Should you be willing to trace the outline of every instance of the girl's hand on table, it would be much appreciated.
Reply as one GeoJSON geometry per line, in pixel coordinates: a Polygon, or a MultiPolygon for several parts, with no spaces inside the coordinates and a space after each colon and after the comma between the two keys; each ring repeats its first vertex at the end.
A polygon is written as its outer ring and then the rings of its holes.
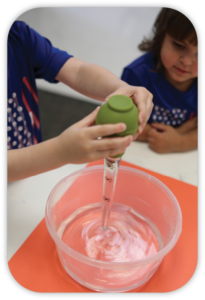
{"type": "Polygon", "coordinates": [[[163,124],[155,123],[152,124],[152,129],[149,130],[147,140],[150,148],[154,151],[158,153],[166,153],[175,152],[177,151],[181,141],[181,136],[177,131],[176,129],[171,126],[163,124]]]}
{"type": "Polygon", "coordinates": [[[171,126],[163,124],[155,123],[151,123],[152,129],[148,132],[148,136],[147,140],[151,149],[158,153],[162,153],[181,152],[193,150],[197,149],[198,145],[198,138],[197,119],[192,118],[195,120],[190,120],[185,123],[180,126],[182,127],[175,128],[171,126]]]}

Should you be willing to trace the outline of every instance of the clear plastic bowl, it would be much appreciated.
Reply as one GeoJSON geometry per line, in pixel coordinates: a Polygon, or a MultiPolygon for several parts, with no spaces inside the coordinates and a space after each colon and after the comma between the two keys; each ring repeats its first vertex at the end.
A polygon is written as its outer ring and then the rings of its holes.
{"type": "Polygon", "coordinates": [[[99,292],[123,292],[138,288],[145,284],[156,271],[165,255],[168,254],[178,241],[182,228],[182,217],[180,207],[174,195],[164,184],[154,177],[144,172],[128,167],[120,166],[116,186],[114,198],[114,203],[124,204],[132,208],[155,225],[161,236],[163,245],[158,253],[144,259],[128,262],[106,262],[90,258],[75,251],[64,243],[59,235],[59,229],[64,220],[80,208],[95,203],[101,205],[104,165],[85,168],[70,175],[61,180],[52,190],[47,200],[45,217],[48,230],[56,245],[57,251],[62,265],[68,274],[79,283],[86,287],[99,292]]]}

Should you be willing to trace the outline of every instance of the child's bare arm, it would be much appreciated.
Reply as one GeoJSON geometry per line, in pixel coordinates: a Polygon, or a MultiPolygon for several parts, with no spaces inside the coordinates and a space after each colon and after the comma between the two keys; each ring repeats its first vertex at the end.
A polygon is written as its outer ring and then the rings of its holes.
{"type": "Polygon", "coordinates": [[[82,61],[76,58],[72,57],[66,61],[66,62],[60,70],[56,77],[57,80],[62,82],[80,93],[89,97],[100,101],[104,101],[107,96],[112,93],[119,88],[124,86],[128,86],[128,84],[121,80],[116,76],[106,69],[100,66],[82,61]]]}
{"type": "Polygon", "coordinates": [[[8,151],[8,182],[22,179],[42,173],[62,166],[66,164],[73,163],[77,164],[84,163],[104,158],[108,156],[113,156],[125,151],[126,147],[128,147],[133,139],[131,136],[112,138],[96,139],[99,137],[107,136],[124,131],[126,127],[124,123],[106,125],[92,126],[93,125],[99,108],[79,122],[66,129],[62,134],[57,137],[41,143],[25,148],[8,151]]]}
{"type": "Polygon", "coordinates": [[[34,145],[20,149],[8,150],[7,153],[7,164],[8,178],[8,182],[19,180],[32,176],[57,168],[62,166],[61,158],[58,154],[58,144],[56,138],[54,138],[47,141],[34,145]]]}
{"type": "Polygon", "coordinates": [[[72,57],[66,62],[60,70],[56,77],[56,79],[62,82],[78,92],[83,94],[91,98],[102,101],[107,101],[109,96],[117,94],[122,94],[130,97],[137,106],[139,110],[139,128],[137,134],[139,134],[144,128],[150,116],[153,106],[152,100],[153,96],[148,90],[142,87],[131,86],[121,80],[116,76],[108,70],[100,66],[93,64],[87,63],[72,57]]]}

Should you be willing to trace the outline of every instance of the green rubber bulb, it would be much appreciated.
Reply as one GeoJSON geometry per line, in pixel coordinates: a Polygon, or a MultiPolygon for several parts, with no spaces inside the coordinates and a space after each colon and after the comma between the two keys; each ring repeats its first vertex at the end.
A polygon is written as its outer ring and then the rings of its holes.
{"type": "MultiPolygon", "coordinates": [[[[138,110],[136,106],[133,102],[132,99],[124,95],[114,95],[109,98],[109,100],[102,105],[99,110],[95,120],[96,125],[111,124],[121,123],[125,123],[127,127],[125,131],[111,136],[109,137],[119,136],[123,136],[130,135],[134,136],[137,131],[139,126],[138,121],[138,110]]],[[[122,153],[112,157],[113,158],[117,158],[121,157],[124,153],[125,152],[122,153]]]]}

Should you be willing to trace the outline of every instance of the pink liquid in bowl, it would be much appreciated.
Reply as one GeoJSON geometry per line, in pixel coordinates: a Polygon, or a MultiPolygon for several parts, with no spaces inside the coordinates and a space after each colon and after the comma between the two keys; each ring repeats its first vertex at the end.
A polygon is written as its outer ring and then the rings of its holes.
{"type": "MultiPolygon", "coordinates": [[[[102,194],[103,166],[96,166],[83,169],[61,180],[52,191],[47,202],[46,213],[46,220],[49,231],[56,244],[60,261],[66,272],[77,282],[90,289],[102,292],[124,292],[142,287],[156,271],[165,255],[173,248],[177,241],[181,232],[181,211],[176,199],[169,189],[157,179],[141,171],[126,167],[121,167],[118,177],[115,192],[115,198],[112,204],[108,226],[102,227],[102,195],[111,198],[106,188],[102,194]],[[163,212],[166,207],[166,216],[163,212]]],[[[70,280],[68,276],[68,285],[70,280]]]]}
{"type": "Polygon", "coordinates": [[[104,232],[101,228],[101,207],[86,209],[85,211],[78,214],[69,222],[64,231],[62,237],[62,241],[71,248],[79,253],[94,259],[99,260],[113,262],[126,262],[139,260],[151,256],[158,252],[159,248],[158,241],[155,233],[148,223],[132,213],[122,205],[113,205],[113,208],[111,212],[109,223],[109,229],[104,232]]]}
{"type": "MultiPolygon", "coordinates": [[[[121,204],[114,203],[111,211],[109,223],[109,229],[105,231],[101,230],[102,221],[101,223],[102,210],[100,203],[87,206],[73,213],[61,226],[58,232],[63,242],[78,253],[98,261],[109,262],[130,262],[144,259],[157,253],[163,244],[159,233],[153,224],[144,219],[129,207],[121,204]]],[[[70,265],[68,255],[64,254],[62,259],[67,262],[68,272],[73,278],[80,282],[79,278],[74,278],[80,269],[80,278],[84,277],[84,286],[86,281],[93,281],[93,289],[97,290],[102,281],[105,287],[106,285],[108,290],[113,288],[122,287],[133,282],[133,286],[139,279],[147,281],[147,276],[151,275],[149,271],[153,270],[153,265],[145,266],[136,269],[118,270],[112,270],[104,268],[95,268],[73,259],[70,259],[70,265]],[[76,267],[71,274],[72,266],[76,267]]],[[[159,267],[157,262],[156,267],[159,267]]]]}

